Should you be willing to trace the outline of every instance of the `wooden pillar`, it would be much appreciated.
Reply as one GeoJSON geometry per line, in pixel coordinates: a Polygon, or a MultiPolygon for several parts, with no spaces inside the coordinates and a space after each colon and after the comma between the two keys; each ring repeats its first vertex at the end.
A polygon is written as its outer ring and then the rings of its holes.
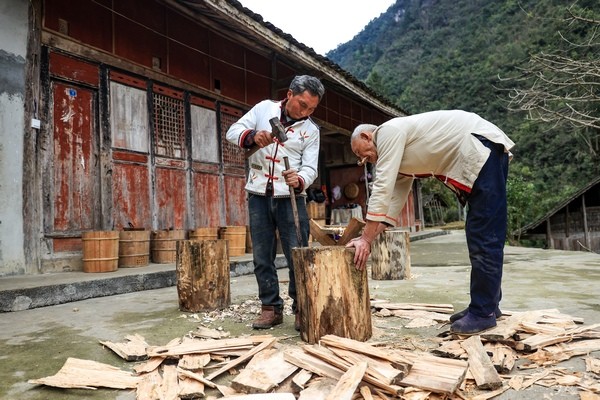
{"type": "Polygon", "coordinates": [[[585,198],[585,194],[586,193],[582,194],[582,214],[583,222],[584,236],[585,246],[588,248],[584,249],[590,251],[592,247],[591,241],[588,229],[588,223],[586,205],[585,198]]]}
{"type": "Polygon", "coordinates": [[[408,231],[394,230],[387,230],[383,232],[373,241],[371,249],[371,278],[377,280],[396,280],[409,279],[411,275],[410,270],[410,235],[408,231]]]}
{"type": "Polygon", "coordinates": [[[552,235],[551,222],[550,216],[546,221],[546,232],[548,247],[550,249],[555,249],[554,239],[552,235]]]}
{"type": "Polygon", "coordinates": [[[216,310],[230,306],[230,280],[229,259],[227,249],[226,240],[209,240],[197,241],[183,240],[177,242],[176,270],[179,307],[181,311],[194,312],[216,310]]]}
{"type": "Polygon", "coordinates": [[[354,252],[341,246],[322,246],[316,247],[293,248],[292,253],[296,280],[298,309],[301,320],[301,339],[311,344],[317,343],[322,336],[330,334],[361,341],[367,341],[372,334],[370,303],[367,274],[366,270],[359,271],[355,268],[353,259],[354,252]]]}

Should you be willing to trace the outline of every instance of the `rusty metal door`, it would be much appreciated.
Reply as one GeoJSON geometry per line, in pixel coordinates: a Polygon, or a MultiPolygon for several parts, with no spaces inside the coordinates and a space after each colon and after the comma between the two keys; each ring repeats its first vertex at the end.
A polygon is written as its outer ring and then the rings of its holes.
{"type": "Polygon", "coordinates": [[[96,133],[97,119],[96,115],[97,94],[95,90],[59,81],[51,81],[52,128],[50,165],[46,166],[46,177],[50,180],[44,184],[45,196],[45,228],[47,236],[55,238],[55,251],[66,250],[74,250],[65,242],[66,248],[56,244],[57,240],[78,237],[82,231],[94,229],[100,224],[97,210],[100,210],[98,139],[96,133]]]}

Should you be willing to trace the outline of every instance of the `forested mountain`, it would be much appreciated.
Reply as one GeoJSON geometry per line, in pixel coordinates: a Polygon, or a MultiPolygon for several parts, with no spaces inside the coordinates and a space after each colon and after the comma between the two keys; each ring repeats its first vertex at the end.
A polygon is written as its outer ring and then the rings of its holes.
{"type": "Polygon", "coordinates": [[[383,14],[369,23],[356,37],[327,54],[329,58],[411,114],[438,109],[462,109],[475,112],[502,128],[516,143],[510,170],[509,189],[511,229],[516,229],[546,212],[555,204],[600,174],[600,72],[598,66],[600,55],[600,6],[597,0],[581,0],[576,2],[552,0],[399,0],[383,14]],[[560,60],[575,60],[582,69],[597,68],[581,77],[570,76],[572,70],[558,71],[560,60]],[[586,121],[571,120],[581,114],[589,114],[586,121]],[[545,57],[559,57],[556,65],[552,65],[545,57]],[[540,87],[544,83],[551,86],[543,93],[540,87]],[[551,68],[545,72],[537,69],[551,68]]]}

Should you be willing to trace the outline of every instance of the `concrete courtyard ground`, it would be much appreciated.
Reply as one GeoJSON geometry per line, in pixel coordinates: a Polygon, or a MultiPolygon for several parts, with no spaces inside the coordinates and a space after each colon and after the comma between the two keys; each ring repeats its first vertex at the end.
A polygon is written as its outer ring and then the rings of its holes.
{"type": "MultiPolygon", "coordinates": [[[[253,275],[233,276],[231,282],[232,305],[228,311],[196,315],[178,311],[177,292],[174,286],[128,293],[0,314],[0,398],[20,400],[85,399],[136,399],[132,391],[101,389],[95,391],[75,389],[63,390],[28,384],[27,380],[55,374],[69,356],[107,363],[130,371],[132,365],[100,345],[99,340],[121,342],[126,335],[141,334],[150,345],[163,345],[174,338],[183,336],[201,324],[231,332],[231,336],[267,333],[275,335],[285,344],[301,344],[298,334],[293,328],[293,315],[286,315],[282,325],[265,332],[253,331],[249,325],[258,310],[256,298],[257,288],[253,275]]],[[[600,254],[523,248],[508,246],[505,251],[502,310],[523,311],[555,308],[563,313],[584,319],[586,326],[600,322],[600,254]]],[[[463,231],[453,231],[449,234],[411,242],[412,279],[399,281],[369,281],[371,297],[398,302],[449,303],[458,311],[468,305],[469,265],[463,231]]],[[[372,340],[425,345],[449,326],[412,329],[404,327],[408,320],[373,316],[374,336],[372,340]]],[[[563,387],[547,388],[534,385],[523,392],[510,390],[495,398],[500,400],[525,399],[580,399],[576,389],[563,387]]],[[[559,364],[571,371],[585,371],[585,366],[581,356],[559,364]]],[[[287,275],[284,268],[279,271],[282,286],[286,287],[287,275]]],[[[207,395],[216,396],[216,392],[207,391],[207,395]]],[[[599,351],[592,356],[600,357],[599,351]]]]}

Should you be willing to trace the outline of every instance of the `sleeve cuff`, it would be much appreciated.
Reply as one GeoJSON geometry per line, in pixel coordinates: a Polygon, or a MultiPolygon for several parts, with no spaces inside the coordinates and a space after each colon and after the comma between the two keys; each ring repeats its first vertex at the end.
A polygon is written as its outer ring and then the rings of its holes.
{"type": "Polygon", "coordinates": [[[254,139],[255,133],[256,135],[256,130],[250,129],[246,129],[248,130],[243,131],[239,141],[240,147],[246,148],[250,148],[251,147],[255,144],[254,139]]]}
{"type": "Polygon", "coordinates": [[[295,193],[297,194],[301,193],[304,189],[304,181],[302,177],[298,175],[299,185],[297,188],[294,188],[295,193]]]}

